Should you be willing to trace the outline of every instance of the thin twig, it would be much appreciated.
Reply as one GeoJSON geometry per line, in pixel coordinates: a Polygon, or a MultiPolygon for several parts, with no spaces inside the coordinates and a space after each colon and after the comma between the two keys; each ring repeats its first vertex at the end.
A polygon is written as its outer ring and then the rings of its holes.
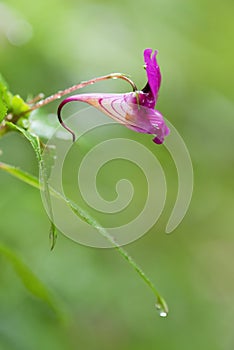
{"type": "Polygon", "coordinates": [[[60,98],[72,92],[85,87],[92,84],[105,80],[112,79],[121,79],[127,81],[132,86],[133,90],[133,91],[137,91],[137,88],[134,82],[129,78],[125,75],[121,73],[114,73],[107,75],[103,76],[79,83],[79,84],[75,85],[64,90],[59,91],[56,93],[42,100],[35,104],[28,110],[20,114],[23,115],[30,112],[34,110],[42,107],[54,101],[55,100],[60,98]]]}

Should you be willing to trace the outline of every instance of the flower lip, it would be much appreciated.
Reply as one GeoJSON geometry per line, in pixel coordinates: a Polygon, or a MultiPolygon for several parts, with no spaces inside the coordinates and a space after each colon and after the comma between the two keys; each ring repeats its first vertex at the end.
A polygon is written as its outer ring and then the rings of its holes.
{"type": "Polygon", "coordinates": [[[161,75],[159,66],[156,59],[156,56],[158,52],[156,49],[153,54],[152,56],[152,54],[153,50],[149,48],[144,50],[144,58],[146,70],[148,81],[146,85],[143,89],[142,91],[147,94],[152,95],[151,97],[152,101],[152,109],[155,105],[157,100],[158,94],[159,89],[161,84],[161,75]]]}

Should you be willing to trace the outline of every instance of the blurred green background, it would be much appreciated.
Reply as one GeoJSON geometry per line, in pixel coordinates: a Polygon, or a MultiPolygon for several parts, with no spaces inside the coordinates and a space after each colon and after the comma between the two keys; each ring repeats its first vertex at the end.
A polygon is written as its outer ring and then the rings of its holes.
{"type": "MultiPolygon", "coordinates": [[[[0,171],[0,222],[1,242],[15,251],[57,298],[59,304],[66,312],[68,321],[66,325],[61,323],[47,305],[29,293],[5,258],[0,255],[0,350],[18,350],[120,349],[190,349],[230,350],[234,348],[233,324],[234,320],[233,238],[233,180],[234,156],[233,90],[234,72],[233,67],[234,1],[189,0],[113,1],[44,1],[9,0],[0,4],[0,70],[14,92],[26,98],[29,93],[34,95],[43,92],[47,95],[71,85],[96,76],[118,71],[130,74],[140,89],[145,83],[142,53],[144,48],[149,47],[160,50],[158,58],[164,76],[157,108],[175,125],[190,151],[195,173],[194,193],[189,211],[180,226],[170,235],[163,233],[175,199],[177,182],[174,164],[163,147],[154,149],[166,173],[168,184],[168,198],[164,212],[157,224],[142,238],[126,247],[156,284],[169,303],[170,311],[168,318],[160,319],[154,307],[154,299],[150,291],[126,262],[113,250],[93,249],[77,244],[60,234],[54,251],[50,253],[48,238],[49,223],[38,191],[0,171]]],[[[35,156],[28,142],[19,135],[11,134],[0,139],[1,160],[20,167],[34,174],[38,171],[35,156]]],[[[86,91],[126,91],[126,82],[102,82],[86,91]]],[[[55,113],[57,102],[45,108],[44,112],[55,113]]],[[[152,141],[146,136],[146,145],[152,141]]]]}

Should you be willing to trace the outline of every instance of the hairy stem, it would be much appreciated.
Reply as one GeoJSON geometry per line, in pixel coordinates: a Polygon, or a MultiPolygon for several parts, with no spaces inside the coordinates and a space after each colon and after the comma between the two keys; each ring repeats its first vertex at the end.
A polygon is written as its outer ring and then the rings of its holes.
{"type": "Polygon", "coordinates": [[[28,110],[21,114],[25,114],[34,110],[42,107],[72,92],[85,87],[91,84],[105,80],[112,79],[121,79],[126,81],[132,86],[133,90],[133,91],[137,91],[137,88],[134,82],[125,75],[121,73],[114,73],[107,75],[91,79],[92,80],[85,81],[73,86],[68,88],[64,90],[59,91],[56,93],[42,100],[35,104],[28,110]]]}

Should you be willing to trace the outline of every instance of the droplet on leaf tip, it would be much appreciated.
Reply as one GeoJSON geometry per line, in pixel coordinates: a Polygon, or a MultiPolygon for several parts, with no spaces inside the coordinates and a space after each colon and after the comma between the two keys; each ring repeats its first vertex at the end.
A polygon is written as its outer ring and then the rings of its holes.
{"type": "Polygon", "coordinates": [[[158,303],[156,303],[155,306],[160,316],[160,317],[164,317],[164,318],[168,316],[168,312],[164,309],[162,305],[158,303]]]}

